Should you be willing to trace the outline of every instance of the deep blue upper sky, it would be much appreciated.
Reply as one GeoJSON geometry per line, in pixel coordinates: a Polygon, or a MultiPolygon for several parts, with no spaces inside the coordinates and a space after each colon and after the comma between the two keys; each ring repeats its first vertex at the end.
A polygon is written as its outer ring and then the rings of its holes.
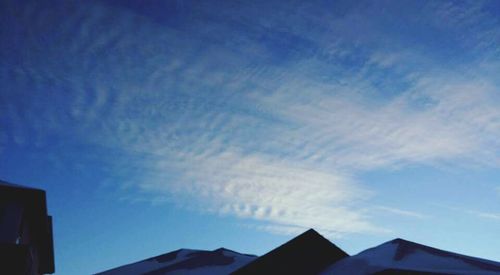
{"type": "Polygon", "coordinates": [[[92,1],[9,1],[0,2],[0,179],[47,190],[49,211],[54,217],[57,274],[88,274],[183,247],[213,249],[223,246],[240,252],[262,254],[311,226],[351,254],[397,236],[444,249],[500,261],[500,139],[500,3],[496,1],[92,1]]]}

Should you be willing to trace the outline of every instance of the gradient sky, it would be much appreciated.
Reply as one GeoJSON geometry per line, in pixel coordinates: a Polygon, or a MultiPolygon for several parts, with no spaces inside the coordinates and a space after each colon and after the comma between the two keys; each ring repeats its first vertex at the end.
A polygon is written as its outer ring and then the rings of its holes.
{"type": "Polygon", "coordinates": [[[500,1],[307,1],[11,1],[0,1],[0,179],[46,190],[54,225],[57,274],[88,274],[180,248],[214,249],[223,246],[240,252],[262,254],[311,226],[351,254],[398,237],[457,252],[500,261],[500,1]]]}

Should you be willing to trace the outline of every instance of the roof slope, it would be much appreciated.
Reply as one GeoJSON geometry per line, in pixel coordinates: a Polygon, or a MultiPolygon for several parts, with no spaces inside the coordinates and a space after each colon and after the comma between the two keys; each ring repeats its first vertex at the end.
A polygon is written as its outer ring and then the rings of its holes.
{"type": "Polygon", "coordinates": [[[481,275],[500,274],[500,263],[450,252],[408,241],[401,239],[396,239],[372,248],[368,249],[358,254],[342,260],[325,269],[321,274],[323,275],[332,274],[397,274],[450,274],[461,275],[470,274],[481,275]]]}
{"type": "Polygon", "coordinates": [[[350,256],[311,228],[310,229],[286,243],[262,256],[249,264],[232,273],[234,275],[257,274],[294,274],[298,275],[303,274],[316,274],[328,266],[343,258],[350,256]]]}
{"type": "Polygon", "coordinates": [[[118,267],[98,274],[101,275],[140,275],[180,274],[203,275],[228,274],[240,267],[254,260],[257,256],[251,255],[243,254],[223,248],[220,248],[212,251],[183,249],[174,251],[134,263],[118,267]]]}
{"type": "Polygon", "coordinates": [[[4,181],[0,179],[0,186],[7,187],[22,189],[33,190],[43,191],[43,190],[35,188],[25,186],[4,181]]]}

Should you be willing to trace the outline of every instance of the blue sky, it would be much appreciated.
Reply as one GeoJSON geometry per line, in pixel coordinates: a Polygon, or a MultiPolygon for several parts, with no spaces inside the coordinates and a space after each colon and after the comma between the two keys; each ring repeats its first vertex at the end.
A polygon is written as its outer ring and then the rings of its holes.
{"type": "Polygon", "coordinates": [[[180,248],[214,249],[222,246],[246,253],[262,254],[311,226],[351,254],[393,238],[400,237],[457,252],[500,261],[500,155],[500,21],[500,3],[494,1],[272,1],[1,1],[0,11],[0,179],[47,190],[49,210],[54,217],[57,274],[87,274],[180,248]]]}

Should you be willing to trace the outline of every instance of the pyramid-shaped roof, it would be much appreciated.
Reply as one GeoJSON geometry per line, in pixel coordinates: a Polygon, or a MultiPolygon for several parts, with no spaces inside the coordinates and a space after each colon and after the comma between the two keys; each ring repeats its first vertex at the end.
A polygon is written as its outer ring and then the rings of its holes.
{"type": "Polygon", "coordinates": [[[326,267],[349,255],[314,230],[310,229],[286,243],[258,258],[254,261],[232,273],[233,275],[260,274],[316,274],[326,267]]]}

